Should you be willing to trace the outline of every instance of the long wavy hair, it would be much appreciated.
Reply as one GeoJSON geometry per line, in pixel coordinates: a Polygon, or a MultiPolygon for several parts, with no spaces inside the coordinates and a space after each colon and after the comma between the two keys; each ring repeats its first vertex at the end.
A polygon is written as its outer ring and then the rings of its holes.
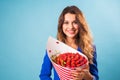
{"type": "Polygon", "coordinates": [[[79,27],[79,31],[75,38],[75,44],[79,46],[77,47],[80,47],[83,53],[84,54],[88,57],[89,63],[92,64],[93,62],[93,54],[94,50],[93,45],[93,39],[91,34],[90,31],[89,27],[82,12],[78,7],[74,6],[68,6],[65,8],[64,9],[61,14],[58,21],[58,28],[57,39],[60,40],[60,41],[65,43],[66,39],[66,36],[63,31],[62,28],[64,22],[64,18],[65,14],[69,13],[74,14],[76,15],[76,19],[78,23],[79,27]]]}

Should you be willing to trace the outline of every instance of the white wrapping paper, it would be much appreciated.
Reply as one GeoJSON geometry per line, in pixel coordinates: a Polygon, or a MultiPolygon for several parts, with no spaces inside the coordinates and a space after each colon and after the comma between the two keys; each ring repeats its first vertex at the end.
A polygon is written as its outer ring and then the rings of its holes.
{"type": "Polygon", "coordinates": [[[60,54],[68,52],[77,53],[78,53],[82,56],[85,57],[86,61],[87,59],[87,63],[79,67],[84,68],[84,65],[88,64],[88,60],[86,56],[82,53],[72,48],[65,44],[50,36],[48,39],[47,46],[47,52],[50,59],[54,67],[60,78],[60,80],[72,80],[71,71],[73,69],[65,67],[64,67],[60,65],[57,64],[51,60],[51,56],[56,54],[60,54]]]}

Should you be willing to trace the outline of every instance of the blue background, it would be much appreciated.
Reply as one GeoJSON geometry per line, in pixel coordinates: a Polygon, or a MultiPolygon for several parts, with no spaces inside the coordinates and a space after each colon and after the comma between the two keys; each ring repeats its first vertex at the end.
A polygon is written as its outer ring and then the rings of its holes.
{"type": "Polygon", "coordinates": [[[97,56],[100,80],[116,80],[120,79],[119,76],[120,71],[119,66],[120,68],[120,61],[119,63],[120,57],[120,4],[119,6],[120,1],[118,0],[65,0],[15,0],[0,0],[0,80],[39,80],[39,74],[41,67],[48,37],[51,36],[56,37],[58,18],[63,8],[69,5],[75,5],[79,7],[82,10],[91,29],[97,49],[97,50],[98,58],[97,56]]]}

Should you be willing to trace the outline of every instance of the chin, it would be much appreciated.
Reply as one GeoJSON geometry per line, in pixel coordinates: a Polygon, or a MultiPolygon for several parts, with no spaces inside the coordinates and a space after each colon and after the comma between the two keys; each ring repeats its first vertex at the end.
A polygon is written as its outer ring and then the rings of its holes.
{"type": "Polygon", "coordinates": [[[72,38],[76,37],[74,36],[76,35],[67,35],[67,37],[72,38]]]}

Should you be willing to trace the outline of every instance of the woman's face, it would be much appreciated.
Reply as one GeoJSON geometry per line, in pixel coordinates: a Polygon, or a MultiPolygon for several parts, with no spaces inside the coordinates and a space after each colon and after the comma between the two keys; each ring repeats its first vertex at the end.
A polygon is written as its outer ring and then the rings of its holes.
{"type": "Polygon", "coordinates": [[[78,27],[78,22],[77,22],[75,14],[67,13],[66,15],[65,13],[63,25],[62,27],[63,31],[67,38],[74,38],[77,34],[79,30],[78,29],[79,25],[78,27]]]}

